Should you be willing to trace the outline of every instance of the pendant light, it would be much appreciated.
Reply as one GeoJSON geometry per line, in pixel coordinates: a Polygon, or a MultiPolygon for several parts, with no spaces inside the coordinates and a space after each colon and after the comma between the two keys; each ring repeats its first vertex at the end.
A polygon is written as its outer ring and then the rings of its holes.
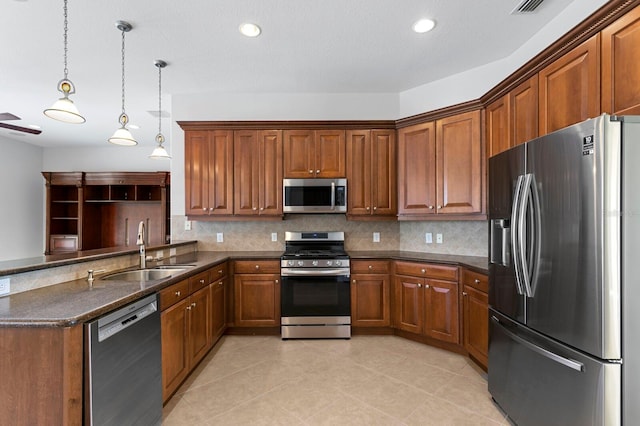
{"type": "Polygon", "coordinates": [[[156,60],[155,65],[158,69],[158,119],[159,123],[158,128],[158,133],[155,138],[155,140],[158,145],[153,151],[149,157],[153,159],[169,159],[171,158],[167,152],[163,145],[165,139],[161,131],[162,108],[161,97],[161,83],[162,79],[161,74],[162,69],[167,66],[166,62],[162,60],[156,60]]]}
{"type": "Polygon", "coordinates": [[[67,46],[68,30],[68,19],[67,0],[64,0],[63,12],[64,16],[64,77],[58,83],[57,88],[64,96],[59,99],[49,108],[43,111],[45,115],[53,119],[67,123],[78,124],[84,123],[86,120],[79,112],[72,100],[70,100],[68,96],[75,93],[75,88],[73,84],[68,78],[67,55],[68,50],[67,46]]]}
{"type": "Polygon", "coordinates": [[[130,23],[123,21],[117,21],[115,24],[122,34],[122,46],[121,50],[122,56],[122,111],[118,120],[121,126],[108,140],[109,142],[117,145],[132,146],[137,145],[137,141],[133,137],[129,130],[125,127],[129,123],[129,119],[125,111],[125,33],[131,31],[132,27],[130,23]]]}

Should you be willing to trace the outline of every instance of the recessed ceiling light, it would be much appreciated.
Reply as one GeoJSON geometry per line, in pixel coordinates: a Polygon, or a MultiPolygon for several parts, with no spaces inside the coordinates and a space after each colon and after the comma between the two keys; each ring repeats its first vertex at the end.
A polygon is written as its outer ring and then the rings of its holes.
{"type": "Polygon", "coordinates": [[[242,23],[239,27],[239,31],[244,35],[248,37],[255,37],[259,36],[261,32],[261,28],[257,25],[252,23],[242,23]]]}
{"type": "Polygon", "coordinates": [[[434,21],[430,19],[420,19],[413,24],[412,28],[414,32],[419,33],[425,33],[431,30],[435,27],[435,21],[434,21]]]}

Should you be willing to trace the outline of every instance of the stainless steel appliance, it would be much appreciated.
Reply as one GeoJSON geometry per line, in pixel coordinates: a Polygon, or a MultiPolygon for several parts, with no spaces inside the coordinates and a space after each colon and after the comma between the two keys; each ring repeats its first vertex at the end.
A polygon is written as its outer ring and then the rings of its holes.
{"type": "Polygon", "coordinates": [[[86,324],[85,329],[85,425],[161,425],[162,415],[161,351],[160,318],[157,294],[153,294],[86,324]]]}
{"type": "Polygon", "coordinates": [[[285,232],[285,252],[281,258],[281,334],[283,339],[308,338],[351,338],[350,278],[350,267],[349,258],[344,249],[344,232],[285,232]]]}
{"type": "Polygon", "coordinates": [[[640,416],[640,340],[634,330],[640,323],[640,309],[633,305],[640,298],[640,189],[640,116],[613,117],[606,114],[533,140],[489,159],[490,251],[490,305],[489,390],[493,398],[517,425],[603,425],[636,424],[640,416]]]}
{"type": "Polygon", "coordinates": [[[347,180],[342,178],[333,179],[321,178],[310,178],[306,179],[283,179],[283,209],[284,213],[345,213],[347,210],[347,180]]]}

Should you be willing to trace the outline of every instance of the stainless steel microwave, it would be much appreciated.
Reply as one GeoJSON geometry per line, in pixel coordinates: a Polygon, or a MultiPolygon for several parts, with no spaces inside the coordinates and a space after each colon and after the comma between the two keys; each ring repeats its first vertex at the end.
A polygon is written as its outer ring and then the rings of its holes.
{"type": "Polygon", "coordinates": [[[346,213],[347,209],[347,180],[343,178],[330,179],[324,178],[311,178],[307,179],[283,179],[283,213],[346,213]]]}

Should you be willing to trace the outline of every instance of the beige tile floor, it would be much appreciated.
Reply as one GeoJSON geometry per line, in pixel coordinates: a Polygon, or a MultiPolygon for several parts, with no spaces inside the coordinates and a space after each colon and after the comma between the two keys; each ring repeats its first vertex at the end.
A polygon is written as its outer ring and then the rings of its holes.
{"type": "Polygon", "coordinates": [[[487,388],[486,376],[472,361],[462,356],[394,336],[355,336],[350,340],[299,340],[283,341],[277,336],[225,336],[166,404],[163,411],[163,425],[457,425],[509,425],[502,413],[492,404],[487,388]]]}

